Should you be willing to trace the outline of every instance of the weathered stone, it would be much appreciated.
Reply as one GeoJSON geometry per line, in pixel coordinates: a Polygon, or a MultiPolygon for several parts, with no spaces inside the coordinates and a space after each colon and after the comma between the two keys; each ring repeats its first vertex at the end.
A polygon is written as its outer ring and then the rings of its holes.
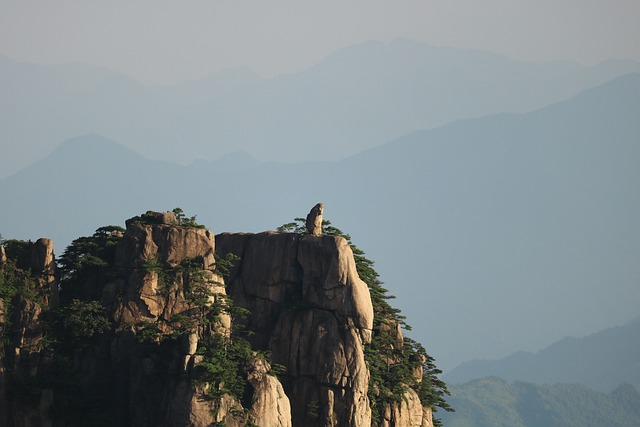
{"type": "Polygon", "coordinates": [[[169,225],[178,226],[178,220],[173,212],[160,212],[148,211],[140,216],[136,216],[125,221],[126,227],[129,228],[130,226],[142,224],[157,225],[169,225]]]}
{"type": "Polygon", "coordinates": [[[416,354],[412,360],[416,366],[413,371],[413,376],[416,384],[420,384],[423,379],[424,371],[423,366],[427,359],[424,355],[420,354],[416,354]]]}
{"type": "MultiPolygon", "coordinates": [[[[235,399],[231,396],[224,394],[220,400],[215,418],[215,423],[224,423],[228,427],[245,427],[246,423],[242,405],[235,399]]],[[[194,427],[200,427],[211,426],[211,424],[203,424],[199,425],[194,425],[194,427]]]]}
{"type": "Polygon", "coordinates": [[[393,406],[392,413],[392,427],[422,427],[423,421],[423,408],[416,392],[412,389],[408,389],[400,403],[393,406]]]}
{"type": "Polygon", "coordinates": [[[201,259],[205,269],[211,268],[215,264],[214,253],[214,236],[208,229],[185,227],[179,227],[163,224],[151,225],[134,223],[126,231],[117,249],[116,256],[116,266],[122,268],[142,268],[146,262],[155,260],[167,263],[170,266],[175,267],[185,260],[194,259],[201,259]]]}
{"type": "MultiPolygon", "coordinates": [[[[103,302],[108,306],[113,305],[114,319],[125,324],[141,324],[145,322],[168,322],[176,315],[186,313],[192,308],[185,297],[185,286],[191,286],[190,281],[195,280],[206,282],[210,292],[223,298],[225,294],[223,279],[215,274],[214,237],[209,230],[198,228],[176,226],[165,224],[173,220],[171,212],[164,216],[158,215],[158,223],[151,225],[132,220],[128,221],[129,225],[120,241],[116,250],[115,268],[121,270],[123,279],[107,285],[103,290],[103,302]],[[186,262],[196,262],[202,271],[197,278],[191,277],[183,269],[177,268],[186,262]],[[119,298],[114,297],[121,294],[119,298]]],[[[229,331],[230,326],[230,317],[224,313],[219,316],[223,330],[229,331]]],[[[210,303],[215,303],[215,296],[211,296],[210,303]]]]}
{"type": "Polygon", "coordinates": [[[373,308],[368,287],[358,276],[352,251],[344,237],[324,236],[320,239],[306,237],[300,238],[297,261],[302,267],[303,274],[302,283],[303,299],[308,303],[317,307],[335,312],[339,316],[352,319],[359,330],[365,343],[369,342],[373,325],[373,308]]]}
{"type": "Polygon", "coordinates": [[[44,238],[39,238],[33,245],[31,249],[30,260],[30,268],[34,273],[41,274],[54,275],[56,267],[53,250],[53,244],[52,240],[44,238]]]}
{"type": "Polygon", "coordinates": [[[292,424],[291,409],[289,399],[285,393],[282,385],[275,376],[269,375],[270,365],[263,359],[252,359],[247,368],[248,373],[247,378],[254,390],[253,394],[249,419],[261,427],[290,427],[292,424]]]}
{"type": "Polygon", "coordinates": [[[401,400],[387,408],[384,413],[381,422],[377,423],[377,427],[433,427],[432,416],[432,412],[431,408],[423,407],[417,394],[413,389],[409,388],[401,400]]]}
{"type": "Polygon", "coordinates": [[[182,346],[181,350],[183,354],[182,359],[182,370],[186,371],[196,365],[192,360],[194,355],[197,349],[199,339],[197,333],[192,332],[182,337],[182,346]]]}
{"type": "MultiPolygon", "coordinates": [[[[244,426],[250,421],[263,427],[301,425],[313,427],[371,426],[371,410],[368,396],[369,372],[364,357],[364,346],[372,340],[373,308],[367,285],[358,277],[353,254],[345,238],[322,235],[322,204],[317,204],[308,217],[309,233],[304,235],[267,232],[258,234],[222,234],[215,238],[209,230],[178,225],[174,213],[148,213],[127,221],[127,229],[116,246],[115,276],[90,277],[85,287],[101,294],[101,302],[118,327],[71,357],[78,382],[76,392],[111,396],[115,399],[102,415],[112,424],[206,427],[224,422],[228,427],[244,426]],[[286,366],[280,378],[268,374],[270,366],[258,357],[249,363],[247,377],[253,388],[251,407],[243,408],[238,399],[228,395],[211,401],[208,383],[194,384],[193,379],[205,357],[197,351],[202,334],[231,334],[231,317],[223,313],[213,331],[201,327],[186,333],[171,322],[178,314],[191,316],[196,313],[187,296],[195,283],[208,287],[210,304],[217,304],[229,292],[235,305],[250,310],[245,324],[254,334],[250,339],[255,349],[270,352],[273,362],[286,366]],[[241,258],[227,276],[227,289],[217,273],[214,254],[217,245],[218,255],[233,253],[241,258]],[[153,324],[149,340],[140,342],[140,332],[153,324]],[[178,340],[162,340],[163,335],[182,333],[178,340]]],[[[50,287],[49,296],[39,303],[18,296],[13,302],[11,324],[19,326],[9,345],[0,348],[0,427],[8,422],[4,414],[12,413],[11,425],[52,425],[48,414],[54,401],[63,402],[71,396],[54,396],[52,390],[43,390],[37,400],[28,404],[8,398],[7,385],[21,378],[36,381],[47,368],[47,358],[42,345],[44,323],[40,319],[58,293],[52,242],[43,238],[32,245],[28,264],[40,288],[50,287]]],[[[403,399],[389,407],[376,427],[432,427],[431,409],[422,407],[415,391],[409,389],[403,399]]],[[[387,325],[395,334],[394,348],[404,346],[399,323],[387,325]]],[[[415,385],[422,380],[422,367],[414,370],[415,385]]],[[[6,316],[6,302],[0,299],[0,320],[6,316]]]]}
{"type": "Polygon", "coordinates": [[[321,236],[323,233],[322,225],[323,217],[324,203],[318,203],[313,207],[309,213],[306,218],[306,229],[308,233],[314,236],[321,236]]]}
{"type": "Polygon", "coordinates": [[[198,340],[199,342],[198,335],[193,332],[188,334],[184,340],[183,349],[184,354],[191,355],[195,354],[196,351],[198,346],[198,340]]]}
{"type": "Polygon", "coordinates": [[[433,411],[431,407],[423,407],[423,419],[421,427],[434,427],[433,420],[433,411]]]}
{"type": "Polygon", "coordinates": [[[301,425],[336,425],[362,426],[370,424],[371,414],[367,395],[369,375],[364,358],[364,344],[370,340],[373,321],[373,309],[367,285],[358,278],[352,252],[345,238],[329,236],[316,237],[291,234],[262,233],[254,235],[240,234],[224,234],[216,236],[216,243],[220,256],[233,251],[241,259],[227,279],[227,287],[235,304],[248,309],[251,313],[247,326],[256,333],[253,343],[259,349],[270,349],[274,361],[287,367],[286,375],[282,379],[284,388],[290,399],[293,419],[301,425]],[[318,419],[309,414],[309,405],[318,405],[318,419]]]}
{"type": "Polygon", "coordinates": [[[215,236],[219,254],[233,253],[241,258],[227,280],[227,289],[236,305],[249,309],[252,314],[248,324],[260,335],[267,338],[263,343],[267,342],[271,330],[284,308],[301,304],[331,311],[343,319],[352,318],[364,342],[369,342],[373,323],[373,309],[367,285],[358,277],[352,251],[346,240],[341,237],[323,236],[319,239],[306,236],[266,232],[257,234],[237,234],[225,233],[215,236]]]}
{"type": "Polygon", "coordinates": [[[299,422],[311,423],[315,420],[309,418],[308,408],[314,401],[318,402],[321,412],[325,414],[323,422],[333,426],[347,425],[352,426],[369,425],[371,415],[367,393],[369,378],[369,374],[364,358],[364,351],[361,340],[353,324],[342,324],[328,310],[308,309],[284,314],[279,323],[275,326],[270,347],[274,361],[288,367],[283,384],[291,401],[293,418],[299,422]],[[333,399],[335,390],[340,390],[340,399],[333,399]]]}
{"type": "Polygon", "coordinates": [[[5,248],[2,246],[0,246],[0,268],[1,268],[5,265],[7,261],[6,252],[5,248]]]}
{"type": "Polygon", "coordinates": [[[216,417],[216,411],[214,407],[215,403],[205,397],[206,393],[206,388],[200,387],[196,387],[195,391],[191,394],[191,398],[189,410],[189,426],[198,427],[204,427],[213,425],[217,422],[216,417]]]}
{"type": "Polygon", "coordinates": [[[40,238],[30,246],[29,267],[34,276],[39,288],[46,290],[42,294],[42,301],[43,305],[51,309],[57,308],[59,304],[58,291],[57,269],[55,260],[52,240],[44,238],[40,238]]]}

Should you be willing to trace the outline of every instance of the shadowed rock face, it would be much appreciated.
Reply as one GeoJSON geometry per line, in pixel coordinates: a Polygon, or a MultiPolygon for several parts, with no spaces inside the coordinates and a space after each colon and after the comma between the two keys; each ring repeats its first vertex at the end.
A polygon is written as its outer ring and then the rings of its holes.
{"type": "Polygon", "coordinates": [[[305,425],[343,425],[358,426],[371,424],[371,416],[367,394],[369,375],[364,359],[364,344],[370,341],[373,322],[373,309],[367,285],[358,278],[352,252],[346,240],[341,237],[267,233],[254,234],[223,234],[216,236],[217,252],[222,255],[232,253],[240,257],[240,261],[232,270],[227,282],[227,288],[235,304],[249,310],[248,329],[255,331],[254,346],[271,351],[274,362],[287,366],[282,382],[291,401],[293,419],[305,425]],[[318,406],[317,415],[308,409],[312,406],[318,406]]]}
{"type": "MultiPolygon", "coordinates": [[[[41,389],[36,400],[26,402],[10,397],[8,391],[24,382],[54,384],[60,377],[50,352],[41,346],[47,325],[41,320],[58,306],[58,282],[52,242],[44,238],[30,245],[26,264],[43,295],[37,302],[18,296],[11,301],[11,322],[18,327],[8,344],[0,346],[0,426],[55,425],[50,409],[97,393],[103,400],[87,400],[108,409],[102,411],[112,425],[205,427],[224,421],[228,427],[243,426],[250,420],[263,427],[320,426],[371,426],[371,411],[368,397],[369,373],[364,356],[364,346],[372,340],[373,310],[368,287],[357,275],[353,254],[345,238],[268,232],[257,234],[221,234],[215,237],[208,229],[179,226],[173,213],[149,213],[128,220],[126,232],[117,234],[114,263],[103,276],[87,278],[87,284],[96,288],[106,315],[113,321],[113,330],[98,336],[83,348],[66,350],[76,378],[73,390],[54,386],[41,389]],[[226,394],[214,403],[207,398],[208,383],[193,383],[194,367],[204,359],[197,351],[205,329],[184,330],[177,340],[142,341],[138,335],[146,323],[158,326],[162,337],[174,333],[172,317],[193,314],[186,296],[190,281],[184,262],[194,263],[212,290],[211,303],[230,294],[235,305],[250,310],[245,326],[255,333],[251,338],[254,349],[271,352],[272,362],[285,366],[285,372],[277,377],[269,374],[270,364],[259,356],[247,363],[247,379],[254,390],[244,409],[238,400],[226,394]],[[241,257],[231,269],[224,285],[216,270],[216,257],[231,253],[241,257]],[[162,272],[149,267],[163,265],[162,272]]],[[[430,410],[422,408],[416,393],[409,389],[403,402],[389,407],[379,427],[431,426],[430,410]]],[[[227,335],[231,332],[231,316],[221,313],[214,332],[227,335]]],[[[8,301],[0,300],[0,321],[7,317],[8,301]]],[[[0,268],[6,268],[6,253],[0,251],[0,268]]],[[[416,371],[417,382],[422,373],[416,371]]]]}
{"type": "MultiPolygon", "coordinates": [[[[42,370],[47,370],[50,360],[41,354],[46,326],[45,315],[47,310],[56,309],[58,302],[58,285],[56,265],[53,253],[53,242],[49,239],[42,238],[33,243],[29,243],[27,249],[28,265],[23,266],[35,284],[35,291],[39,296],[39,301],[33,301],[23,295],[17,294],[9,300],[5,301],[0,298],[0,324],[8,321],[13,332],[5,337],[7,342],[0,341],[0,426],[11,425],[52,425],[47,414],[53,403],[52,389],[44,387],[40,394],[30,402],[15,400],[9,401],[6,397],[19,382],[27,383],[38,380],[42,370]],[[14,424],[6,424],[5,414],[12,414],[14,424]]],[[[0,269],[8,261],[3,247],[0,253],[0,269]]]]}

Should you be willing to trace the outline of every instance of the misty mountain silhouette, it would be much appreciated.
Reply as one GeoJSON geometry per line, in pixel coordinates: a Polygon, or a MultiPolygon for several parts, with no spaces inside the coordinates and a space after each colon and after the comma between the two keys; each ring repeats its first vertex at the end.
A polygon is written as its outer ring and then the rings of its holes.
{"type": "Polygon", "coordinates": [[[58,255],[70,240],[149,209],[166,211],[178,206],[215,231],[261,231],[274,228],[306,213],[317,201],[325,202],[325,217],[352,236],[355,243],[366,251],[413,327],[416,339],[427,344],[443,370],[472,359],[500,358],[519,350],[537,350],[568,335],[581,336],[625,321],[636,315],[640,299],[637,287],[640,276],[638,256],[640,163],[640,75],[634,74],[619,78],[567,100],[530,113],[502,114],[460,121],[432,130],[418,132],[343,160],[331,162],[263,163],[239,170],[214,164],[189,167],[144,159],[107,140],[92,135],[63,145],[47,158],[0,182],[0,199],[7,208],[0,218],[0,231],[5,238],[53,237],[58,255]]]}
{"type": "Polygon", "coordinates": [[[12,150],[12,159],[0,158],[0,169],[5,176],[34,160],[33,153],[51,151],[54,143],[79,135],[95,132],[126,145],[149,158],[170,160],[187,164],[200,157],[208,161],[242,148],[261,161],[335,160],[384,143],[419,129],[431,128],[459,119],[496,113],[529,111],[569,97],[625,73],[640,71],[640,64],[630,61],[613,61],[589,68],[568,62],[528,63],[480,51],[437,47],[401,39],[389,44],[370,42],[340,50],[306,71],[264,80],[245,68],[223,71],[208,78],[169,87],[146,87],[132,79],[110,71],[82,64],[40,65],[0,59],[0,144],[12,150]]]}
{"type": "Polygon", "coordinates": [[[605,425],[609,427],[636,427],[640,422],[640,392],[634,387],[628,384],[621,385],[611,392],[598,392],[583,385],[556,383],[543,385],[517,381],[511,384],[497,377],[489,377],[472,381],[463,385],[451,385],[449,388],[453,395],[447,400],[457,409],[454,413],[438,413],[441,417],[444,425],[452,427],[597,427],[605,425]]]}
{"type": "Polygon", "coordinates": [[[524,381],[538,384],[573,383],[586,385],[596,390],[608,392],[625,383],[640,386],[640,371],[638,367],[640,360],[640,317],[634,322],[630,322],[622,326],[610,328],[581,338],[565,338],[536,353],[518,352],[500,360],[486,361],[473,361],[462,364],[447,374],[444,378],[448,383],[464,383],[472,380],[489,376],[497,376],[510,381],[524,381]]]}

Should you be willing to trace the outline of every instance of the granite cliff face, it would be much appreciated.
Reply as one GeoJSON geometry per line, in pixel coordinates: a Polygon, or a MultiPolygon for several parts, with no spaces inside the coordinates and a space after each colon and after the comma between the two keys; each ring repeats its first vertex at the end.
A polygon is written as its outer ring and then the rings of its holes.
{"type": "Polygon", "coordinates": [[[267,233],[255,234],[223,234],[216,236],[219,254],[234,253],[241,258],[227,280],[227,288],[234,302],[253,313],[246,326],[255,333],[254,346],[271,352],[274,362],[284,365],[287,369],[281,376],[285,390],[291,399],[293,416],[299,425],[360,426],[371,425],[371,413],[367,396],[369,375],[364,358],[364,345],[370,341],[373,324],[373,309],[367,286],[357,275],[353,255],[346,241],[341,237],[267,233]],[[309,410],[316,406],[320,412],[309,410]]]}
{"type": "MultiPolygon", "coordinates": [[[[371,426],[370,370],[364,354],[374,331],[374,310],[368,286],[359,278],[351,249],[344,237],[289,233],[227,234],[213,235],[210,231],[171,213],[149,213],[127,220],[126,231],[113,226],[100,229],[91,237],[75,240],[60,261],[62,278],[56,267],[51,240],[22,245],[19,255],[1,248],[0,259],[4,290],[0,295],[0,317],[3,341],[0,347],[0,426],[94,425],[173,426],[258,425],[264,427],[312,426],[371,426]],[[225,259],[230,253],[239,258],[223,276],[217,258],[225,259]],[[6,289],[9,281],[20,291],[10,294],[6,289]],[[228,376],[235,368],[241,377],[228,376]],[[235,365],[225,364],[227,356],[235,365]]],[[[388,407],[374,426],[432,426],[430,409],[424,407],[415,391],[406,387],[405,396],[388,407]]],[[[421,382],[422,373],[418,368],[413,383],[421,382]]]]}

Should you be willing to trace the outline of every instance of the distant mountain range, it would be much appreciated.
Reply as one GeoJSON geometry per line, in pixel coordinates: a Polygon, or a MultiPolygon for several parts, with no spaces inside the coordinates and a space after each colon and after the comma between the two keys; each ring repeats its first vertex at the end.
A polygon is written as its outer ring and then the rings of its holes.
{"type": "Polygon", "coordinates": [[[519,352],[503,359],[491,361],[474,361],[465,363],[448,373],[444,378],[448,383],[462,384],[475,379],[491,376],[501,377],[509,381],[523,381],[539,384],[570,383],[579,383],[601,391],[609,392],[621,384],[628,383],[640,388],[640,318],[621,326],[612,328],[581,338],[566,338],[536,353],[519,352]]]}
{"type": "Polygon", "coordinates": [[[453,397],[448,398],[449,403],[456,409],[455,413],[436,413],[446,427],[635,427],[640,425],[640,394],[636,388],[630,385],[622,385],[610,393],[597,392],[585,386],[568,384],[538,385],[522,382],[510,384],[501,379],[493,377],[476,380],[464,385],[449,387],[453,397]]]}
{"type": "Polygon", "coordinates": [[[0,199],[4,208],[0,220],[0,232],[6,238],[53,237],[58,256],[73,237],[91,234],[97,228],[151,209],[160,211],[180,207],[215,231],[264,231],[306,214],[317,201],[325,202],[325,217],[352,236],[355,243],[367,252],[414,329],[413,333],[445,371],[471,359],[497,359],[519,350],[537,350],[568,335],[581,336],[632,319],[640,305],[640,226],[640,199],[637,192],[640,187],[640,74],[628,74],[572,98],[531,113],[503,114],[458,121],[436,129],[419,131],[340,161],[319,161],[290,164],[258,161],[240,152],[215,162],[200,162],[187,166],[149,160],[123,146],[94,134],[64,143],[49,156],[0,182],[0,199]]]}
{"type": "Polygon", "coordinates": [[[204,79],[168,87],[147,87],[128,77],[100,68],[83,64],[44,65],[16,62],[0,56],[0,146],[13,155],[0,157],[0,177],[8,176],[54,149],[56,143],[83,134],[96,133],[117,141],[147,157],[188,163],[199,158],[209,161],[242,148],[261,161],[336,160],[420,129],[432,128],[459,119],[496,113],[530,111],[573,96],[583,89],[596,86],[623,74],[640,71],[640,64],[632,61],[611,61],[589,68],[571,62],[528,63],[481,51],[438,47],[401,39],[388,44],[370,42],[340,50],[306,71],[264,80],[245,68],[224,71],[204,79]]]}

